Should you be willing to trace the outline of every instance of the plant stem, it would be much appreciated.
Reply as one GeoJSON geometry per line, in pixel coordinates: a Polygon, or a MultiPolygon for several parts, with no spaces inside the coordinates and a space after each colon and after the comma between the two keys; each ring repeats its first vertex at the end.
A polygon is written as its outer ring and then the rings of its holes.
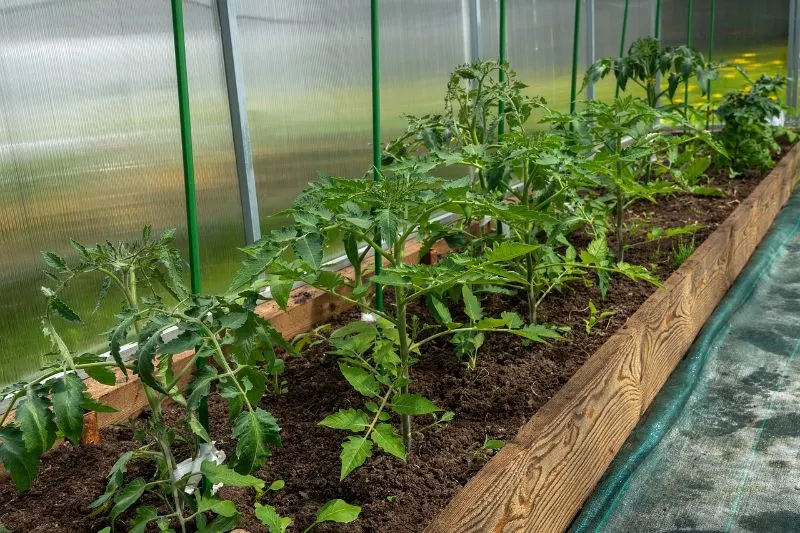
{"type": "Polygon", "coordinates": [[[616,205],[616,233],[617,261],[623,261],[624,255],[623,228],[624,218],[624,198],[621,184],[622,178],[622,164],[620,158],[622,154],[621,138],[618,137],[616,144],[616,179],[617,177],[616,194],[617,198],[616,205]]]}
{"type": "MultiPolygon", "coordinates": [[[[405,297],[405,292],[403,288],[397,287],[395,292],[397,325],[399,341],[399,355],[401,362],[401,379],[404,381],[399,391],[403,394],[408,394],[409,362],[409,348],[407,326],[407,305],[405,297]]],[[[411,431],[412,431],[410,415],[400,415],[401,425],[401,436],[408,454],[411,452],[411,431]]]]}
{"type": "Polygon", "coordinates": [[[616,240],[617,254],[616,252],[617,260],[621,262],[624,260],[624,244],[623,240],[624,206],[623,192],[621,187],[617,185],[616,220],[616,240]]]}

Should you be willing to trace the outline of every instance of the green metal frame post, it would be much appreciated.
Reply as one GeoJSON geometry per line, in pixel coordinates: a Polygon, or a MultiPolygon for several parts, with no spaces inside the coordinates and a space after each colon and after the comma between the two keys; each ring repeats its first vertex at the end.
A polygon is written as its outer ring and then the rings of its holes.
{"type": "Polygon", "coordinates": [[[571,76],[570,103],[570,114],[574,114],[576,109],[577,85],[577,81],[579,54],[580,19],[581,4],[582,0],[575,0],[574,28],[573,37],[572,71],[571,76]]]}
{"type": "MultiPolygon", "coordinates": [[[[377,181],[381,179],[381,162],[382,156],[381,137],[380,102],[380,59],[379,36],[379,0],[371,0],[371,63],[372,91],[372,132],[373,154],[373,178],[377,181]]],[[[380,311],[384,309],[383,286],[376,284],[375,290],[376,302],[376,308],[380,311]]],[[[382,258],[380,250],[375,249],[375,274],[380,274],[382,270],[382,258]]],[[[376,236],[376,242],[380,247],[382,240],[379,232],[376,236]]]]}
{"type": "MultiPolygon", "coordinates": [[[[507,61],[507,31],[506,27],[507,21],[507,4],[506,0],[500,0],[499,5],[499,42],[498,59],[501,66],[505,65],[507,61]]],[[[504,131],[504,103],[501,99],[498,106],[499,119],[498,130],[498,135],[503,135],[504,131]]],[[[499,72],[499,80],[502,85],[506,80],[505,72],[501,69],[499,72]]]]}
{"type": "MultiPolygon", "coordinates": [[[[625,46],[627,30],[628,19],[629,9],[629,0],[625,0],[624,7],[621,36],[619,51],[619,57],[622,58],[625,52],[625,46]]],[[[619,97],[620,87],[619,83],[617,83],[615,89],[615,98],[619,97]]]]}
{"type": "MultiPolygon", "coordinates": [[[[715,34],[715,12],[716,0],[710,0],[709,42],[708,55],[708,63],[712,61],[713,57],[715,34]]],[[[706,130],[710,127],[712,113],[711,108],[712,93],[711,88],[713,82],[709,81],[707,95],[707,105],[706,130]]]]}
{"type": "Polygon", "coordinates": [[[184,177],[184,182],[189,253],[190,281],[192,293],[198,295],[201,291],[199,244],[197,218],[197,205],[194,168],[191,121],[185,46],[185,35],[183,19],[183,9],[181,0],[171,0],[178,96],[184,177]]]}
{"type": "Polygon", "coordinates": [[[655,17],[654,38],[660,42],[661,26],[661,0],[656,0],[655,17]]]}
{"type": "MultiPolygon", "coordinates": [[[[190,283],[192,294],[197,295],[201,293],[201,285],[197,209],[190,109],[185,44],[185,37],[182,0],[171,0],[174,43],[181,136],[184,177],[184,183],[188,237],[190,277],[190,283]]],[[[209,431],[208,400],[204,400],[198,408],[199,420],[205,429],[209,431]]],[[[204,360],[200,357],[197,364],[199,369],[204,360]]]]}
{"type": "MultiPolygon", "coordinates": [[[[687,47],[691,48],[692,44],[693,22],[693,0],[688,0],[687,15],[687,47]]],[[[688,121],[688,108],[689,82],[687,78],[685,82],[684,103],[684,115],[688,121]]]]}

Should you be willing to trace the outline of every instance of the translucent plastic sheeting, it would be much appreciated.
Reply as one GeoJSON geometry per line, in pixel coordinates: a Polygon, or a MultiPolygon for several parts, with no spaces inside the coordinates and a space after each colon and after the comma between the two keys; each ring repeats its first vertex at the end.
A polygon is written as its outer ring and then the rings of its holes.
{"type": "MultiPolygon", "coordinates": [[[[368,170],[371,163],[370,4],[361,0],[340,0],[336,2],[281,0],[266,2],[259,0],[238,0],[237,9],[257,191],[262,230],[268,230],[281,222],[267,218],[287,206],[306,185],[321,174],[358,177],[368,170]]],[[[386,54],[399,54],[401,50],[387,50],[386,54]]]]}
{"type": "Polygon", "coordinates": [[[706,325],[685,359],[681,362],[621,450],[573,526],[571,532],[742,532],[767,533],[800,531],[800,281],[800,193],[795,193],[750,261],[706,325]]]}
{"type": "Polygon", "coordinates": [[[449,74],[454,70],[455,66],[466,62],[468,57],[465,40],[469,36],[464,10],[468,8],[469,1],[455,0],[382,0],[381,5],[381,70],[382,132],[385,140],[395,137],[404,131],[406,123],[402,114],[420,115],[430,113],[441,113],[449,74]]]}
{"type": "MultiPolygon", "coordinates": [[[[528,94],[546,97],[549,106],[564,111],[569,108],[569,96],[571,80],[575,2],[560,0],[507,0],[507,48],[508,60],[523,81],[529,86],[528,94]]],[[[595,0],[595,39],[596,59],[608,56],[618,56],[625,0],[595,0]]],[[[653,34],[656,0],[630,0],[625,48],[637,38],[653,34]]],[[[482,46],[485,58],[497,58],[499,51],[499,14],[498,0],[482,0],[481,4],[482,46]]],[[[579,48],[579,86],[588,63],[586,37],[587,39],[588,2],[583,1],[582,8],[579,48]]],[[[607,80],[597,84],[596,97],[602,99],[613,96],[613,81],[607,80]]]]}
{"type": "MultiPolygon", "coordinates": [[[[724,61],[728,67],[721,70],[719,79],[712,82],[712,103],[719,101],[726,92],[739,89],[745,85],[745,81],[735,69],[735,64],[743,67],[754,78],[763,73],[771,75],[779,74],[786,75],[786,67],[789,9],[790,0],[764,0],[757,2],[749,0],[715,0],[713,58],[715,62],[724,61]]],[[[662,40],[666,45],[687,44],[687,12],[688,0],[662,0],[662,40]]],[[[710,53],[710,42],[711,0],[693,0],[692,46],[706,55],[710,53]]],[[[696,84],[690,84],[689,103],[696,106],[705,101],[696,84]]],[[[683,101],[683,91],[679,90],[678,103],[683,101]]]]}
{"type": "MultiPolygon", "coordinates": [[[[95,0],[55,1],[17,0],[0,6],[0,250],[0,290],[1,384],[37,368],[46,346],[37,321],[44,307],[38,289],[44,282],[40,250],[53,250],[70,256],[69,237],[87,243],[137,238],[145,224],[152,224],[157,232],[174,226],[181,247],[185,247],[185,212],[170,4],[161,0],[95,0]]],[[[217,25],[210,2],[186,2],[185,18],[201,230],[204,288],[212,291],[226,285],[219,272],[231,270],[239,258],[229,250],[244,241],[242,228],[217,25]]],[[[91,314],[98,280],[73,286],[68,297],[89,325],[76,328],[64,327],[64,336],[75,349],[90,348],[100,341],[98,334],[108,326],[111,312],[118,308],[119,296],[114,294],[96,316],[91,314]]]]}

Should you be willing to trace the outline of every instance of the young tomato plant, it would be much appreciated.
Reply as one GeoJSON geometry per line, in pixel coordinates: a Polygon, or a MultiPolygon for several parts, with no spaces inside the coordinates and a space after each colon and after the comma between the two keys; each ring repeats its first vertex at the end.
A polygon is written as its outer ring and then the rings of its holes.
{"type": "MultiPolygon", "coordinates": [[[[393,172],[380,181],[354,180],[328,189],[324,195],[302,195],[288,213],[296,224],[271,234],[246,250],[249,256],[232,289],[253,282],[256,287],[301,281],[360,307],[377,320],[353,322],[334,332],[329,339],[343,376],[367,400],[363,408],[338,411],[320,424],[351,433],[342,445],[342,479],[372,455],[375,446],[403,460],[411,449],[413,416],[430,415],[441,410],[428,399],[410,391],[410,370],[427,343],[448,335],[459,345],[468,342],[474,351],[481,343],[474,337],[489,331],[508,332],[536,341],[559,337],[558,333],[543,326],[527,327],[515,313],[505,313],[501,318],[485,318],[471,288],[506,283],[505,278],[489,272],[486,267],[523,255],[533,248],[528,245],[512,243],[498,245],[479,256],[456,254],[435,265],[411,265],[406,262],[406,241],[415,233],[428,244],[443,237],[461,234],[460,228],[430,221],[432,214],[442,211],[463,217],[474,205],[469,178],[450,182],[428,175],[431,165],[415,161],[393,165],[393,172]],[[339,235],[352,235],[355,240],[374,248],[385,265],[382,274],[361,278],[360,284],[323,268],[324,249],[330,249],[339,235]],[[445,328],[425,337],[410,309],[413,303],[427,301],[445,328]],[[366,297],[375,283],[392,289],[393,301],[382,310],[366,297]],[[468,323],[454,321],[445,302],[455,294],[463,304],[468,323]],[[393,413],[400,421],[399,433],[391,422],[393,413]]],[[[277,303],[286,306],[283,297],[277,303]]]]}
{"type": "Polygon", "coordinates": [[[139,242],[114,245],[109,243],[88,247],[72,242],[79,257],[78,266],[70,266],[67,260],[53,253],[44,254],[56,287],[43,290],[49,302],[43,328],[55,345],[61,379],[47,381],[56,369],[48,368],[13,394],[9,411],[16,399],[24,396],[13,425],[4,429],[0,457],[22,488],[30,484],[40,455],[54,443],[58,428],[72,441],[79,439],[84,411],[103,408],[85,396],[85,387],[75,371],[83,370],[102,383],[115,384],[117,375],[109,369],[113,364],[126,376],[132,371],[141,381],[150,412],[141,434],[142,448],[123,454],[112,470],[105,493],[92,504],[98,512],[110,509],[109,518],[113,524],[148,492],[161,500],[163,506],[139,506],[130,527],[143,531],[147,524],[156,523],[163,529],[175,526],[183,532],[192,521],[203,531],[225,531],[239,521],[234,503],[219,499],[207,490],[200,494],[194,489],[202,482],[259,488],[264,482],[247,475],[261,466],[273,447],[280,445],[279,427],[272,415],[257,406],[267,379],[261,368],[265,361],[265,346],[270,352],[276,344],[291,349],[274,327],[253,312],[258,294],[247,291],[230,299],[216,296],[188,296],[182,280],[180,255],[171,245],[171,231],[154,240],[147,226],[139,242]],[[77,323],[81,319],[61,300],[60,291],[78,277],[98,274],[103,277],[101,298],[109,291],[120,294],[123,302],[115,323],[107,335],[110,358],[73,354],[59,335],[51,318],[52,314],[77,323]],[[228,403],[236,447],[230,466],[219,465],[225,455],[215,449],[205,428],[198,421],[198,407],[214,386],[228,403]],[[155,464],[155,477],[127,480],[125,474],[131,460],[146,460],[155,464]],[[163,406],[168,400],[186,408],[180,432],[165,423],[163,406]],[[191,440],[194,452],[188,460],[179,463],[172,448],[178,438],[191,440]],[[121,347],[132,335],[137,344],[130,360],[123,360],[121,347]],[[186,395],[179,388],[199,359],[207,360],[191,379],[186,395]],[[191,351],[188,361],[179,369],[173,364],[175,354],[191,351]],[[206,523],[207,515],[216,515],[212,523],[206,523]]]}
{"type": "Polygon", "coordinates": [[[771,124],[773,120],[779,119],[785,111],[778,98],[780,92],[787,82],[783,76],[771,77],[764,74],[754,81],[738,66],[739,71],[750,86],[742,90],[726,93],[715,112],[725,124],[720,134],[720,139],[728,154],[728,162],[734,174],[753,169],[764,170],[774,167],[774,155],[780,153],[780,147],[775,138],[785,134],[792,140],[797,136],[785,128],[771,124]]]}
{"type": "Polygon", "coordinates": [[[654,131],[656,120],[668,119],[686,125],[679,116],[654,109],[632,97],[621,97],[609,104],[597,101],[587,102],[585,108],[574,116],[554,113],[548,118],[557,130],[567,137],[577,154],[590,155],[583,163],[586,169],[585,175],[594,175],[600,200],[605,203],[613,214],[613,220],[611,225],[614,229],[617,261],[623,261],[626,246],[625,215],[626,208],[636,200],[643,199],[654,201],[657,195],[677,192],[681,188],[673,180],[648,179],[648,174],[661,175],[666,172],[657,168],[670,166],[670,159],[665,156],[668,152],[688,143],[702,142],[715,150],[721,150],[708,133],[702,130],[690,129],[690,133],[682,135],[668,135],[654,131]]]}
{"type": "Polygon", "coordinates": [[[515,72],[507,65],[502,65],[495,61],[482,61],[457,67],[448,80],[442,113],[419,117],[409,116],[407,132],[388,144],[384,151],[387,164],[413,157],[421,157],[441,165],[457,165],[469,168],[474,180],[475,190],[494,191],[504,195],[508,187],[509,169],[505,163],[506,155],[497,157],[497,151],[503,144],[499,125],[503,123],[506,132],[518,130],[528,120],[535,109],[543,106],[543,99],[526,96],[522,90],[528,86],[519,81],[515,72]]]}
{"type": "MultiPolygon", "coordinates": [[[[617,84],[622,91],[626,91],[629,81],[638,86],[645,91],[647,105],[655,109],[661,97],[666,96],[672,104],[677,88],[693,79],[697,82],[703,95],[707,93],[710,81],[717,78],[718,74],[716,67],[706,61],[701,53],[684,45],[676,47],[663,47],[657,39],[648,37],[636,40],[631,45],[626,56],[619,58],[603,58],[589,67],[584,78],[584,86],[599,81],[610,73],[614,74],[617,84]],[[660,77],[666,77],[666,87],[660,86],[660,77]]],[[[672,105],[681,112],[683,108],[672,105]]]]}

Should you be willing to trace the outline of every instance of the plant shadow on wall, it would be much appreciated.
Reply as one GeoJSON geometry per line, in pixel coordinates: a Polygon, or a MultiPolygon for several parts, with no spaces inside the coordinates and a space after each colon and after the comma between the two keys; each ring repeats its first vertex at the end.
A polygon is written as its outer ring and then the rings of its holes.
{"type": "MultiPolygon", "coordinates": [[[[133,531],[228,531],[238,524],[242,510],[215,492],[222,485],[245,489],[256,517],[272,533],[285,531],[293,521],[269,505],[269,494],[283,487],[282,480],[267,482],[252,475],[281,443],[279,421],[260,406],[264,395],[285,393],[282,356],[300,356],[309,346],[323,344],[342,376],[362,398],[361,404],[330,412],[318,424],[342,432],[340,480],[381,452],[403,462],[419,448],[414,441],[431,428],[444,426],[458,416],[415,391],[411,370],[440,339],[448,339],[453,353],[469,371],[476,371],[487,333],[517,336],[529,344],[559,342],[569,328],[542,320],[538,310],[549,296],[596,283],[602,299],[617,276],[660,285],[648,269],[624,261],[638,228],[625,221],[631,204],[681,192],[718,197],[722,191],[708,186],[703,176],[714,161],[743,162],[743,152],[725,138],[755,126],[730,109],[758,107],[764,118],[775,114],[771,99],[782,80],[759,79],[748,93],[728,98],[718,112],[732,129],[717,139],[670,108],[654,108],[660,89],[649,84],[656,72],[671,72],[667,94],[691,76],[711,78],[703,58],[678,50],[651,66],[651,56],[604,66],[641,82],[654,102],[624,96],[609,103],[589,102],[574,116],[555,112],[540,98],[529,97],[512,69],[492,61],[459,66],[449,78],[442,113],[409,118],[406,133],[385,146],[383,172],[371,171],[360,178],[326,177],[310,185],[278,219],[286,223],[244,250],[245,258],[226,295],[190,295],[183,283],[183,261],[172,245],[171,231],[155,237],[147,226],[138,242],[87,246],[72,242],[76,260],[45,252],[48,286],[41,290],[47,303],[42,329],[52,344],[54,360],[34,376],[1,391],[9,400],[0,419],[0,460],[20,489],[27,490],[38,473],[41,457],[60,437],[78,445],[85,412],[108,409],[88,396],[82,373],[108,386],[135,374],[143,386],[150,412],[136,436],[142,446],[122,455],[111,470],[105,491],[93,504],[94,512],[108,516],[108,531],[123,523],[133,531]],[[304,283],[360,309],[361,318],[334,329],[326,324],[287,343],[271,323],[256,314],[256,306],[267,297],[286,311],[295,284],[304,283]],[[109,297],[120,301],[115,324],[106,334],[107,356],[73,352],[58,331],[63,322],[83,321],[63,299],[63,290],[82,277],[99,280],[98,303],[109,297]],[[227,459],[200,421],[200,407],[212,392],[225,401],[232,428],[233,454],[227,459]],[[452,252],[435,264],[418,264],[407,243],[417,239],[420,257],[444,240],[452,252]],[[521,310],[489,313],[483,300],[491,295],[522,297],[521,310]],[[353,270],[332,272],[323,258],[342,243],[353,270]],[[186,413],[173,425],[165,423],[164,404],[174,403],[186,413]],[[656,130],[657,120],[679,125],[681,134],[665,134],[656,130]],[[377,285],[386,288],[385,308],[375,297],[377,285]],[[423,305],[434,319],[426,321],[416,314],[423,305]],[[445,171],[464,175],[454,180],[437,176],[445,171]],[[123,357],[123,344],[132,341],[130,357],[123,357]],[[375,257],[384,267],[375,274],[375,257]]],[[[349,523],[357,518],[361,508],[336,498],[324,505],[306,531],[326,521],[349,523]]],[[[682,262],[694,247],[695,224],[675,228],[654,228],[647,240],[671,239],[692,233],[692,240],[673,246],[673,262],[682,262]]],[[[585,302],[587,334],[613,315],[598,300],[585,302]]],[[[777,129],[765,129],[772,143],[777,129]]],[[[763,136],[767,153],[774,148],[763,136]]]]}

